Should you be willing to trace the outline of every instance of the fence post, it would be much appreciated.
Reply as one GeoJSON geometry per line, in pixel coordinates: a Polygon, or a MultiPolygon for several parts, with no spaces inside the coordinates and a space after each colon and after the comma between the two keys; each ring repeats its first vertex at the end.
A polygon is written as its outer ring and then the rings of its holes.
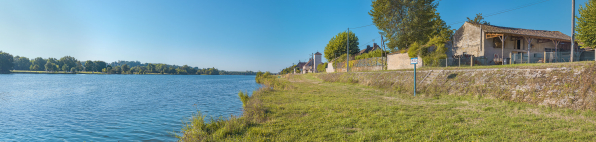
{"type": "Polygon", "coordinates": [[[472,56],[474,55],[470,56],[470,60],[471,64],[469,65],[473,66],[474,62],[474,56],[472,56]]]}
{"type": "Polygon", "coordinates": [[[546,63],[546,51],[544,51],[544,54],[543,59],[544,57],[543,62],[544,63],[546,63]]]}
{"type": "Polygon", "coordinates": [[[513,57],[512,59],[513,55],[512,57],[512,52],[510,52],[510,65],[514,64],[513,63],[513,57]]]}
{"type": "Polygon", "coordinates": [[[461,67],[461,56],[459,56],[458,59],[458,67],[461,67]]]}

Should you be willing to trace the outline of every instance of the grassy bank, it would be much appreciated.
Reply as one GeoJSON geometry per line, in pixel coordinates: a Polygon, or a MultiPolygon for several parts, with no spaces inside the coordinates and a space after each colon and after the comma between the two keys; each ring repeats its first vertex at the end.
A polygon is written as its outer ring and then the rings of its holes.
{"type": "Polygon", "coordinates": [[[277,87],[267,87],[253,93],[247,102],[244,115],[226,120],[222,119],[206,122],[203,115],[196,115],[183,131],[184,135],[180,141],[200,140],[205,141],[576,141],[596,141],[596,113],[591,110],[575,110],[564,108],[541,106],[527,103],[510,101],[486,97],[463,95],[426,95],[415,97],[408,93],[350,83],[334,83],[324,82],[312,75],[297,75],[278,78],[270,78],[260,81],[277,87]]]}

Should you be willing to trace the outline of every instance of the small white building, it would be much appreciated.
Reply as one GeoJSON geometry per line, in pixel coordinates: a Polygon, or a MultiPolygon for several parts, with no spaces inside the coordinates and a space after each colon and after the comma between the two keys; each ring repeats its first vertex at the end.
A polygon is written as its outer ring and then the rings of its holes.
{"type": "MultiPolygon", "coordinates": [[[[312,72],[316,73],[317,71],[317,66],[320,64],[322,64],[321,56],[322,54],[318,52],[317,51],[314,55],[314,57],[309,59],[309,61],[305,63],[301,66],[299,66],[302,70],[302,74],[309,73],[309,72],[313,73],[312,72]]],[[[299,65],[301,65],[300,62],[299,65]]]]}

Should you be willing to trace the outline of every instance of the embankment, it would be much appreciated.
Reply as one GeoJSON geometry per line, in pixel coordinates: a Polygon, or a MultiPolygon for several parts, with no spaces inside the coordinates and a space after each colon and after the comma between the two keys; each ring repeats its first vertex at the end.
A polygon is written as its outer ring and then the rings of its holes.
{"type": "MultiPolygon", "coordinates": [[[[561,66],[556,64],[546,65],[524,69],[516,68],[467,69],[459,69],[423,70],[417,72],[417,92],[423,95],[430,96],[451,95],[472,95],[480,97],[486,97],[542,105],[562,107],[576,109],[587,109],[596,110],[596,100],[595,96],[596,84],[596,67],[594,63],[585,63],[581,64],[561,66]]],[[[381,88],[390,89],[404,93],[413,92],[414,71],[385,71],[381,72],[365,72],[316,74],[317,77],[327,82],[335,82],[354,83],[381,88]]]]}

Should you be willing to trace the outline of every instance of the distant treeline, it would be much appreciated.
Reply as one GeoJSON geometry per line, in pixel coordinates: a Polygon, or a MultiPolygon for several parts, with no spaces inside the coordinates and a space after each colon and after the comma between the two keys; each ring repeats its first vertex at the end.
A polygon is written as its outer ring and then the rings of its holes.
{"type": "Polygon", "coordinates": [[[10,70],[20,70],[41,71],[56,72],[61,71],[73,73],[81,71],[100,72],[108,74],[142,74],[153,73],[166,74],[189,75],[256,75],[256,72],[250,71],[231,71],[219,70],[215,68],[205,68],[191,67],[187,65],[180,66],[157,63],[159,64],[145,63],[143,64],[138,61],[119,61],[108,64],[103,61],[93,61],[89,60],[85,61],[80,61],[73,57],[69,56],[65,56],[59,59],[53,58],[49,58],[45,59],[41,57],[30,59],[26,57],[14,56],[8,53],[0,51],[0,73],[10,73],[10,70]]]}

